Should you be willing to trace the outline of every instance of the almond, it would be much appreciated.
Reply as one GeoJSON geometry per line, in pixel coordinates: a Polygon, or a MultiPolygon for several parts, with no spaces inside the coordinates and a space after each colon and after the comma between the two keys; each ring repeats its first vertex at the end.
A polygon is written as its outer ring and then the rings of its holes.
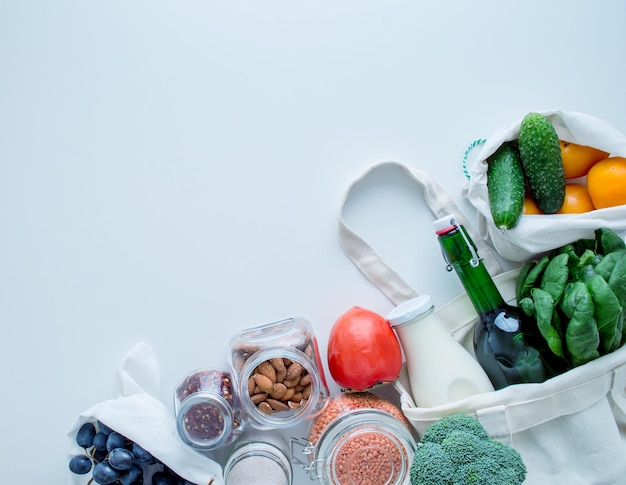
{"type": "Polygon", "coordinates": [[[270,378],[262,374],[257,373],[253,375],[256,384],[262,392],[270,394],[273,389],[273,383],[270,378]]]}
{"type": "Polygon", "coordinates": [[[255,405],[259,405],[262,402],[267,398],[267,393],[259,393],[251,396],[251,400],[255,405]]]}
{"type": "Polygon", "coordinates": [[[284,396],[287,391],[287,387],[282,383],[277,383],[273,385],[273,389],[271,393],[270,394],[273,399],[279,399],[279,400],[284,396]]]}
{"type": "Polygon", "coordinates": [[[290,380],[299,379],[302,373],[303,368],[302,365],[296,362],[294,362],[288,366],[286,380],[290,380]]]}
{"type": "Polygon", "coordinates": [[[265,414],[272,414],[273,411],[271,406],[267,401],[263,401],[258,405],[258,409],[265,414]]]}
{"type": "Polygon", "coordinates": [[[280,401],[274,399],[268,398],[266,401],[271,407],[273,410],[278,411],[289,411],[290,409],[288,405],[280,401]]]}
{"type": "Polygon", "coordinates": [[[250,395],[254,394],[255,386],[256,388],[256,383],[253,377],[251,375],[248,380],[248,394],[250,395]]]}
{"type": "Polygon", "coordinates": [[[306,386],[310,384],[311,384],[312,379],[310,374],[308,373],[306,373],[306,374],[302,376],[300,380],[299,385],[306,386]]]}
{"type": "Polygon", "coordinates": [[[276,382],[276,370],[272,364],[268,361],[264,361],[258,365],[257,369],[259,373],[269,378],[273,384],[276,382]]]}
{"type": "Polygon", "coordinates": [[[292,399],[295,393],[295,388],[291,387],[292,388],[286,388],[286,393],[285,391],[284,395],[279,399],[283,401],[288,401],[292,399]]]}
{"type": "Polygon", "coordinates": [[[278,358],[274,358],[270,359],[270,362],[277,372],[279,372],[285,369],[286,369],[286,367],[283,358],[277,357],[278,358]]]}

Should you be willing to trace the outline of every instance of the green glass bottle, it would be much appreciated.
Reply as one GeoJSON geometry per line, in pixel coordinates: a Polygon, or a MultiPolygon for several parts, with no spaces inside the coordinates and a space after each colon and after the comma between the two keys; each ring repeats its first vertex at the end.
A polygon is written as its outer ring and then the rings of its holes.
{"type": "Polygon", "coordinates": [[[542,344],[536,323],[527,318],[525,314],[516,307],[506,303],[477,252],[476,248],[464,227],[457,223],[452,214],[436,221],[434,225],[444,257],[448,264],[448,271],[454,269],[475,309],[479,318],[474,334],[474,348],[477,359],[488,375],[496,390],[512,384],[542,382],[558,373],[546,359],[550,354],[546,346],[542,344]]]}

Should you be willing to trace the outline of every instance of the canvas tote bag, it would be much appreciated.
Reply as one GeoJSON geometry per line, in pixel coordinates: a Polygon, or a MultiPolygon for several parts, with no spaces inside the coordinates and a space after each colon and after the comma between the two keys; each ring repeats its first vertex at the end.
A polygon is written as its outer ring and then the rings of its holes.
{"type": "MultiPolygon", "coordinates": [[[[413,402],[407,377],[404,370],[395,385],[400,394],[401,408],[419,436],[435,421],[445,416],[460,412],[476,416],[492,438],[512,446],[520,452],[528,470],[526,484],[561,484],[602,485],[626,483],[626,347],[616,351],[542,383],[513,385],[497,391],[477,395],[458,401],[431,408],[417,407],[413,402]]],[[[350,185],[343,200],[339,222],[339,240],[344,252],[363,274],[396,305],[416,296],[417,292],[400,277],[365,240],[355,233],[344,219],[344,207],[354,187],[388,166],[399,167],[405,175],[423,190],[423,199],[437,219],[453,212],[469,232],[503,296],[510,303],[515,303],[515,286],[518,270],[504,272],[492,251],[475,233],[453,201],[441,186],[424,171],[410,168],[396,162],[385,162],[372,167],[350,185]]],[[[462,294],[436,309],[455,339],[473,354],[472,337],[477,315],[466,294],[462,294]]]]}

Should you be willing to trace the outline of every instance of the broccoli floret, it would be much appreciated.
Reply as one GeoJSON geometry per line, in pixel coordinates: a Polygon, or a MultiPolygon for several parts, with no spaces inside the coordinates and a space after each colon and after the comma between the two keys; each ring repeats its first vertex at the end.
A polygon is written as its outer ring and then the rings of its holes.
{"type": "Polygon", "coordinates": [[[474,434],[466,431],[452,431],[443,441],[441,444],[442,449],[448,454],[454,464],[459,465],[473,462],[479,458],[483,453],[484,443],[487,442],[485,438],[480,438],[474,434]]]}
{"type": "Polygon", "coordinates": [[[429,442],[427,443],[420,443],[414,456],[410,471],[410,475],[411,485],[452,485],[453,472],[454,468],[452,461],[447,453],[442,449],[441,445],[429,442]]]}
{"type": "Polygon", "coordinates": [[[466,414],[458,413],[440,419],[432,424],[431,424],[422,437],[421,442],[431,442],[440,444],[453,431],[465,431],[473,434],[481,439],[489,439],[489,436],[478,420],[466,414]]]}
{"type": "Polygon", "coordinates": [[[491,439],[477,420],[469,416],[458,414],[436,421],[424,434],[415,452],[410,472],[411,485],[519,485],[525,480],[527,471],[520,454],[513,448],[491,439]]]}

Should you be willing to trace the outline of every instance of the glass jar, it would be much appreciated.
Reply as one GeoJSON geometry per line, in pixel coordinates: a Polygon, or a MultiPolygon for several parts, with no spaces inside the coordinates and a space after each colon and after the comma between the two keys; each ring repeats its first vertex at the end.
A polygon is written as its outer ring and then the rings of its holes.
{"type": "Polygon", "coordinates": [[[248,429],[237,440],[230,451],[224,467],[224,485],[292,485],[292,468],[289,456],[289,450],[286,442],[276,431],[248,429]]]}
{"type": "Polygon", "coordinates": [[[189,445],[200,450],[210,450],[231,443],[242,431],[244,425],[236,398],[233,392],[233,385],[230,373],[217,369],[198,369],[186,375],[177,385],[174,392],[174,402],[177,430],[182,440],[189,445]]]}
{"type": "Polygon", "coordinates": [[[260,429],[272,429],[289,427],[316,416],[324,407],[329,395],[319,355],[318,345],[310,324],[302,317],[294,317],[245,330],[231,340],[230,347],[229,363],[242,408],[248,418],[249,423],[260,429]]]}
{"type": "Polygon", "coordinates": [[[408,422],[398,407],[392,403],[369,392],[362,393],[344,393],[331,400],[325,410],[313,422],[307,439],[292,439],[292,459],[309,473],[310,478],[324,484],[339,485],[372,484],[379,485],[409,485],[409,472],[415,450],[417,445],[408,422]],[[305,459],[299,459],[295,449],[299,445],[305,459]]]}

